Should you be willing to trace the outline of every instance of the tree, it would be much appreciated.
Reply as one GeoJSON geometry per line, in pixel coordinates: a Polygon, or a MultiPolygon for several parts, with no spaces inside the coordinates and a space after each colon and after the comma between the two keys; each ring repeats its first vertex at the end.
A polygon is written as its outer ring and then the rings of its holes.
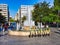
{"type": "MultiPolygon", "coordinates": [[[[46,18],[44,17],[49,15],[50,11],[49,5],[50,7],[49,2],[48,4],[45,0],[44,2],[36,4],[33,6],[35,7],[32,13],[32,19],[36,22],[40,22],[44,20],[41,18],[46,18]],[[42,15],[42,16],[41,17],[41,15],[42,15]]],[[[47,18],[48,18],[49,17],[47,17],[47,18]]],[[[46,22],[46,21],[45,20],[45,22],[46,22]]]]}
{"type": "Polygon", "coordinates": [[[14,22],[16,21],[12,18],[10,18],[9,20],[10,22],[14,22]]]}
{"type": "Polygon", "coordinates": [[[6,21],[6,17],[4,16],[0,13],[0,23],[5,23],[6,21]]]}
{"type": "Polygon", "coordinates": [[[22,18],[22,22],[23,24],[26,19],[26,16],[23,16],[22,18]]]}
{"type": "Polygon", "coordinates": [[[58,27],[58,23],[60,23],[60,13],[59,15],[60,11],[59,13],[60,9],[60,0],[54,0],[54,8],[56,13],[54,14],[58,15],[59,19],[58,17],[56,21],[57,23],[57,29],[58,27]]]}
{"type": "Polygon", "coordinates": [[[45,2],[45,1],[41,3],[35,4],[34,7],[35,7],[32,13],[32,19],[36,22],[40,22],[42,20],[43,23],[50,22],[48,23],[53,22],[59,23],[60,21],[60,16],[57,15],[60,14],[60,13],[58,13],[60,9],[60,0],[54,0],[54,6],[50,8],[49,5],[50,7],[49,3],[45,2]],[[41,16],[42,14],[42,18],[40,18],[41,16]]]}
{"type": "Polygon", "coordinates": [[[54,5],[55,9],[60,10],[60,0],[54,0],[54,5]]]}

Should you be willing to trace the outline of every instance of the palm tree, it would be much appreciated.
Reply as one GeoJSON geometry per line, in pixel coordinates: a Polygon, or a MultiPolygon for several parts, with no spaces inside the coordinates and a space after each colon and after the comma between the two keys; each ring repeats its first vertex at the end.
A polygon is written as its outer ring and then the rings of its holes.
{"type": "Polygon", "coordinates": [[[22,26],[23,26],[25,19],[26,21],[26,16],[23,16],[22,19],[22,26]]]}

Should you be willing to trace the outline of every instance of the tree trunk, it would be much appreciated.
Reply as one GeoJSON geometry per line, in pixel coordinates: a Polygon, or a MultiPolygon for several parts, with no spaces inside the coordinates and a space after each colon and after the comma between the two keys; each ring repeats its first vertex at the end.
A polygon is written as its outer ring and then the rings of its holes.
{"type": "Polygon", "coordinates": [[[58,31],[58,27],[59,27],[57,22],[57,29],[58,31]]]}

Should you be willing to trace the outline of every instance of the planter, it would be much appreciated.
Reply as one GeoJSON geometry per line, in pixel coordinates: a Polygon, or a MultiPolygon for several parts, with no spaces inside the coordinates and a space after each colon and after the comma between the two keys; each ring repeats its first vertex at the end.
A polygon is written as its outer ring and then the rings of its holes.
{"type": "Polygon", "coordinates": [[[50,35],[50,31],[51,33],[50,29],[48,30],[37,30],[25,31],[27,30],[21,31],[13,31],[9,30],[8,33],[9,35],[20,36],[41,36],[39,35],[43,36],[50,35]]]}
{"type": "Polygon", "coordinates": [[[20,36],[29,36],[30,34],[30,32],[28,31],[13,31],[9,30],[8,33],[9,35],[20,36]]]}

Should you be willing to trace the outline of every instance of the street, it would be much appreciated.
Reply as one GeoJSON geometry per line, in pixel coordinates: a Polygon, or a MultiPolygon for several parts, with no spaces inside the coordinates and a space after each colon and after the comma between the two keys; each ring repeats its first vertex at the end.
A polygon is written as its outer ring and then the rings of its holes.
{"type": "Polygon", "coordinates": [[[30,37],[32,38],[26,37],[21,37],[17,36],[19,37],[15,36],[10,36],[8,35],[0,36],[0,45],[60,45],[60,31],[55,28],[51,28],[51,35],[49,36],[42,37],[44,36],[38,37],[32,37],[34,38],[30,37]]]}

